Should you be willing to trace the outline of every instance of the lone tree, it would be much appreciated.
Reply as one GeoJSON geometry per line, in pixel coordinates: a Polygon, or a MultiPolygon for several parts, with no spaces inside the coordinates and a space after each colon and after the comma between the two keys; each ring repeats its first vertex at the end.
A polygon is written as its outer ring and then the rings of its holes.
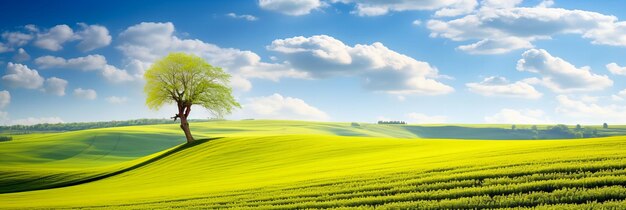
{"type": "Polygon", "coordinates": [[[173,103],[177,105],[178,111],[173,118],[175,121],[180,117],[180,127],[184,132],[188,143],[194,142],[194,139],[191,133],[187,119],[190,113],[192,105],[199,105],[203,107],[216,117],[221,118],[225,115],[231,113],[234,107],[240,107],[239,103],[233,98],[231,88],[228,86],[230,77],[228,73],[224,72],[221,68],[212,66],[200,57],[194,55],[182,53],[170,53],[169,55],[157,61],[148,69],[144,75],[146,82],[144,87],[144,91],[147,95],[146,104],[149,108],[156,110],[160,109],[164,104],[173,103]]]}

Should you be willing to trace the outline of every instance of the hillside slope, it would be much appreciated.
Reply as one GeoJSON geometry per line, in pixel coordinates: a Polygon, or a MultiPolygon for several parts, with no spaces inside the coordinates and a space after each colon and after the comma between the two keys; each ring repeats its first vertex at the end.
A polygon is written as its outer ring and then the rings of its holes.
{"type": "MultiPolygon", "coordinates": [[[[75,184],[100,177],[135,165],[153,158],[157,153],[168,149],[185,141],[178,126],[170,123],[160,125],[134,126],[97,129],[59,133],[16,135],[14,141],[0,142],[0,193],[45,189],[75,184]]],[[[303,134],[317,134],[351,136],[371,136],[411,138],[417,136],[397,126],[384,126],[368,125],[353,127],[348,123],[336,123],[289,121],[256,121],[224,121],[197,123],[191,123],[196,138],[210,138],[218,136],[249,136],[303,134]]]]}
{"type": "MultiPolygon", "coordinates": [[[[578,140],[506,141],[485,140],[405,139],[378,137],[345,137],[330,134],[325,130],[294,126],[280,133],[275,130],[281,126],[276,125],[254,132],[232,132],[221,138],[204,142],[127,172],[100,180],[79,185],[54,189],[0,194],[0,206],[7,208],[53,207],[126,208],[202,207],[207,208],[329,208],[337,207],[384,208],[471,208],[532,207],[624,207],[626,194],[626,137],[614,137],[578,140]],[[291,128],[294,133],[310,132],[306,135],[289,134],[291,128]]],[[[199,126],[195,131],[211,137],[211,132],[225,132],[199,126]]],[[[223,129],[246,130],[246,126],[233,124],[223,129]]]]}

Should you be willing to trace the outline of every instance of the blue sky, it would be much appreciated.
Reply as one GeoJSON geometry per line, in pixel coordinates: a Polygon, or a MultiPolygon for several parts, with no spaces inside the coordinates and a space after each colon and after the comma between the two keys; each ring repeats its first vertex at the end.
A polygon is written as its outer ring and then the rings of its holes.
{"type": "MultiPolygon", "coordinates": [[[[175,112],[170,106],[157,111],[147,109],[144,103],[142,74],[154,61],[170,52],[187,52],[201,56],[213,65],[222,67],[234,76],[231,82],[236,97],[244,107],[226,118],[231,119],[288,119],[374,122],[378,120],[402,120],[412,123],[483,123],[532,124],[565,123],[573,124],[626,123],[626,18],[624,1],[452,0],[448,1],[298,0],[252,0],[248,1],[188,1],[184,2],[148,1],[65,2],[25,1],[4,2],[0,8],[0,83],[0,124],[29,124],[45,122],[76,122],[170,117],[175,112]]],[[[193,118],[208,118],[208,113],[196,108],[191,112],[193,118]]]]}

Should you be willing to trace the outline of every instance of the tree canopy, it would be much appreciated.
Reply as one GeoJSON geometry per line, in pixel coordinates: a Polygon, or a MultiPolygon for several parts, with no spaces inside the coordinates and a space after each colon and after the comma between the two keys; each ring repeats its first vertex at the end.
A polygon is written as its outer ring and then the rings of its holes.
{"type": "Polygon", "coordinates": [[[198,105],[203,107],[209,111],[215,118],[221,118],[225,115],[231,113],[233,109],[240,106],[232,95],[232,90],[229,86],[230,75],[222,70],[221,68],[210,65],[203,59],[197,56],[180,52],[172,53],[157,61],[148,69],[144,75],[146,82],[144,91],[147,95],[146,104],[149,108],[157,110],[166,104],[173,103],[177,105],[178,111],[173,118],[175,120],[180,118],[181,122],[181,128],[184,130],[189,142],[193,140],[189,131],[187,121],[192,105],[198,105]]]}

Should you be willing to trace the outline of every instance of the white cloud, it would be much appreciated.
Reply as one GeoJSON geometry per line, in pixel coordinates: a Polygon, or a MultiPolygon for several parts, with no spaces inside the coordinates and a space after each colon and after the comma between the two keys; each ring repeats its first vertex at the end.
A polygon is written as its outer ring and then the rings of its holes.
{"type": "Polygon", "coordinates": [[[546,51],[542,49],[532,49],[522,53],[522,58],[517,63],[517,70],[537,73],[542,75],[541,84],[556,92],[590,91],[604,89],[613,85],[613,81],[606,75],[599,75],[592,73],[590,67],[584,66],[579,68],[560,58],[552,56],[546,51]]]}
{"type": "Polygon", "coordinates": [[[610,63],[606,65],[606,67],[609,71],[610,72],[615,75],[626,75],[626,67],[622,67],[615,63],[610,63]]]}
{"type": "Polygon", "coordinates": [[[39,28],[36,25],[32,24],[28,24],[23,27],[29,32],[39,32],[39,28]]]}
{"type": "Polygon", "coordinates": [[[43,56],[36,59],[35,58],[35,62],[40,69],[61,68],[74,69],[86,71],[99,70],[103,69],[107,65],[107,61],[105,57],[101,55],[96,54],[92,55],[86,55],[88,56],[66,59],[60,57],[48,56],[43,56]]]}
{"type": "Polygon", "coordinates": [[[497,124],[552,124],[552,121],[545,117],[543,111],[541,110],[525,109],[521,110],[507,109],[500,109],[500,111],[491,116],[487,116],[484,118],[486,123],[497,124]]]}
{"type": "Polygon", "coordinates": [[[485,0],[481,1],[481,7],[492,8],[513,8],[522,2],[524,0],[485,0]]]}
{"type": "Polygon", "coordinates": [[[626,89],[624,89],[620,91],[616,94],[611,95],[611,99],[614,101],[624,101],[626,96],[626,89]]]}
{"type": "Polygon", "coordinates": [[[84,23],[77,24],[83,29],[76,33],[77,37],[80,41],[77,46],[78,49],[84,52],[107,46],[111,43],[112,38],[109,34],[109,32],[107,28],[103,26],[99,25],[88,25],[84,23]]]}
{"type": "Polygon", "coordinates": [[[471,54],[500,54],[508,52],[512,50],[525,49],[534,47],[531,42],[527,40],[514,37],[504,37],[506,38],[491,39],[487,38],[472,44],[464,45],[459,46],[458,49],[467,52],[471,54]]]}
{"type": "Polygon", "coordinates": [[[626,107],[614,104],[604,105],[600,105],[595,102],[586,102],[582,100],[576,100],[564,95],[558,95],[557,97],[558,105],[555,111],[565,117],[567,117],[579,121],[579,123],[590,124],[594,123],[598,124],[606,122],[611,123],[626,123],[626,107]]]}
{"type": "Polygon", "coordinates": [[[414,25],[418,26],[422,24],[422,21],[420,20],[415,20],[411,23],[414,25]]]}
{"type": "Polygon", "coordinates": [[[30,56],[23,48],[19,48],[17,54],[16,53],[13,57],[13,60],[17,62],[22,62],[30,60],[30,56]]]}
{"type": "Polygon", "coordinates": [[[10,87],[17,88],[36,89],[42,86],[44,81],[44,78],[40,76],[37,70],[31,69],[27,66],[22,64],[15,64],[10,61],[7,65],[6,74],[2,78],[3,83],[10,87]]]}
{"type": "Polygon", "coordinates": [[[125,70],[119,69],[114,66],[110,65],[106,65],[102,70],[101,74],[105,77],[108,81],[116,83],[132,81],[136,80],[137,78],[131,75],[125,70]]]}
{"type": "Polygon", "coordinates": [[[230,80],[230,86],[235,90],[245,92],[249,91],[252,87],[252,85],[250,81],[242,77],[238,76],[233,76],[230,80]]]}
{"type": "Polygon", "coordinates": [[[309,14],[313,10],[317,9],[325,5],[319,0],[259,0],[259,4],[260,8],[267,10],[273,11],[288,15],[297,16],[309,14]]]}
{"type": "Polygon", "coordinates": [[[357,76],[363,78],[363,84],[366,89],[401,95],[414,94],[433,95],[451,93],[453,88],[435,80],[440,77],[438,70],[426,62],[418,61],[412,58],[389,49],[381,43],[377,42],[370,45],[358,44],[352,47],[346,45],[341,41],[326,35],[316,35],[318,36],[304,37],[300,36],[291,38],[274,40],[271,45],[266,48],[270,50],[281,53],[294,68],[307,72],[313,78],[323,78],[337,76],[357,76]]]}
{"type": "Polygon", "coordinates": [[[12,121],[8,124],[15,125],[26,125],[45,124],[45,123],[52,124],[62,123],[64,122],[61,118],[57,117],[44,117],[38,118],[31,117],[27,118],[14,120],[10,120],[12,121]]]}
{"type": "Polygon", "coordinates": [[[255,78],[268,79],[276,81],[284,77],[295,78],[307,78],[306,73],[297,71],[283,63],[270,63],[262,62],[260,56],[251,51],[247,51],[231,48],[220,48],[219,46],[201,41],[197,39],[181,39],[173,35],[175,30],[173,23],[157,23],[145,22],[129,27],[119,35],[120,44],[117,48],[129,59],[127,69],[133,69],[134,75],[141,77],[147,68],[156,60],[166,55],[171,52],[184,52],[194,54],[203,58],[212,65],[222,67],[237,79],[244,89],[249,89],[248,85],[241,81],[251,78],[255,78]]]}
{"type": "Polygon", "coordinates": [[[60,96],[64,96],[65,94],[65,90],[67,86],[68,82],[66,80],[55,77],[52,77],[45,80],[45,85],[44,92],[55,95],[60,96]]]}
{"type": "Polygon", "coordinates": [[[494,76],[485,78],[482,82],[476,83],[467,83],[466,85],[469,89],[471,91],[478,94],[486,96],[493,96],[512,97],[516,98],[537,99],[541,97],[542,93],[538,92],[533,86],[523,81],[518,81],[513,83],[509,82],[506,78],[502,77],[497,77],[494,76]]]}
{"type": "Polygon", "coordinates": [[[142,75],[138,74],[132,75],[127,71],[108,64],[106,58],[101,55],[96,54],[92,55],[89,55],[82,57],[67,59],[59,57],[49,56],[43,56],[35,59],[35,63],[42,69],[59,68],[75,69],[79,70],[88,71],[100,71],[101,75],[106,79],[111,82],[122,82],[133,81],[139,79],[142,75]]]}
{"type": "Polygon", "coordinates": [[[284,97],[277,93],[269,96],[252,98],[246,103],[242,105],[243,111],[242,109],[241,115],[245,118],[276,119],[308,120],[323,121],[330,119],[330,117],[324,112],[308,104],[301,99],[289,97],[284,97]]]}
{"type": "Polygon", "coordinates": [[[484,1],[482,7],[473,13],[457,19],[447,20],[430,20],[427,25],[431,32],[431,37],[441,37],[450,39],[454,41],[466,41],[470,40],[477,41],[476,43],[462,46],[458,48],[471,53],[493,54],[510,52],[517,49],[532,48],[532,42],[537,40],[548,39],[555,35],[564,34],[578,34],[585,38],[590,39],[595,44],[626,46],[626,21],[619,22],[615,16],[600,14],[601,13],[579,10],[570,10],[559,8],[550,8],[550,1],[545,1],[537,7],[511,7],[519,3],[515,1],[507,1],[503,5],[501,1],[484,1]],[[495,5],[487,2],[497,2],[495,5]]]}
{"type": "Polygon", "coordinates": [[[431,116],[420,113],[409,113],[408,116],[411,120],[412,123],[423,124],[446,123],[445,122],[447,121],[447,117],[445,116],[431,116]]]}
{"type": "Polygon", "coordinates": [[[331,2],[335,3],[339,2],[347,4],[353,3],[357,5],[354,12],[360,16],[375,16],[384,15],[390,12],[412,11],[429,10],[437,10],[434,16],[455,16],[470,13],[478,4],[476,0],[457,0],[435,1],[425,1],[403,0],[388,1],[370,0],[332,0],[331,2]]]}
{"type": "Polygon", "coordinates": [[[128,98],[126,97],[110,96],[105,99],[108,103],[115,104],[125,104],[128,100],[128,98]]]}
{"type": "Polygon", "coordinates": [[[6,32],[2,33],[2,38],[4,38],[7,42],[5,43],[9,46],[14,47],[18,47],[26,45],[29,41],[33,39],[35,37],[31,34],[30,34],[19,32],[6,32]]]}
{"type": "Polygon", "coordinates": [[[11,96],[9,91],[5,90],[1,91],[0,92],[0,109],[2,109],[9,105],[11,100],[11,96]]]}
{"type": "Polygon", "coordinates": [[[74,96],[78,97],[79,98],[91,100],[95,100],[97,98],[97,94],[95,90],[91,89],[87,89],[77,88],[78,89],[74,89],[74,96]]]}
{"type": "Polygon", "coordinates": [[[11,48],[6,45],[2,43],[0,43],[0,53],[8,52],[12,50],[11,48]]]}
{"type": "Polygon", "coordinates": [[[229,13],[225,16],[236,19],[243,19],[249,21],[254,21],[258,20],[258,18],[252,15],[245,14],[241,15],[237,15],[236,13],[229,13]]]}
{"type": "Polygon", "coordinates": [[[62,49],[62,46],[65,42],[73,40],[75,38],[73,30],[67,25],[58,25],[51,28],[45,33],[38,33],[36,41],[34,42],[35,46],[52,51],[57,51],[62,49]]]}

